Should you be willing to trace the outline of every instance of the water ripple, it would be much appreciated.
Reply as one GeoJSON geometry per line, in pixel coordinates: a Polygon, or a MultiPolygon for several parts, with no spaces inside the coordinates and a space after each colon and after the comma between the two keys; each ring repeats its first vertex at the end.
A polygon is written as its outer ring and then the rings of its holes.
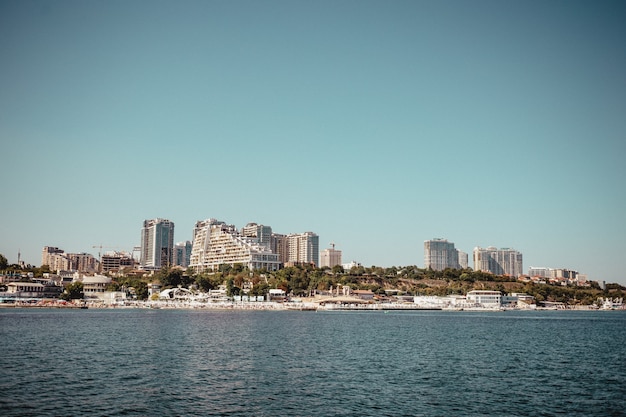
{"type": "Polygon", "coordinates": [[[3,371],[0,375],[0,408],[3,416],[152,416],[330,416],[435,416],[522,415],[551,416],[624,415],[626,392],[626,360],[622,351],[626,341],[626,314],[590,312],[479,313],[403,312],[381,314],[377,312],[349,313],[104,310],[14,310],[0,312],[0,349],[3,353],[3,371]]]}

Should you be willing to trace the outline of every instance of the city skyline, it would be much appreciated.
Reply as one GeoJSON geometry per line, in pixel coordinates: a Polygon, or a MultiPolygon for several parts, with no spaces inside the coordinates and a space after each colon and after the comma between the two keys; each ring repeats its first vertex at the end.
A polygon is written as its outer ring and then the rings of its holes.
{"type": "MultiPolygon", "coordinates": [[[[271,226],[249,222],[240,228],[213,218],[196,221],[191,240],[180,240],[174,234],[174,222],[165,218],[145,219],[141,231],[142,244],[130,250],[116,250],[104,251],[105,246],[92,246],[100,250],[97,257],[87,252],[72,253],[53,246],[43,247],[42,264],[52,264],[47,260],[49,251],[66,255],[88,255],[94,259],[102,259],[103,255],[124,254],[134,258],[134,252],[138,250],[140,255],[136,265],[143,269],[157,270],[151,262],[146,263],[143,258],[145,251],[149,246],[154,253],[154,239],[146,239],[147,232],[156,235],[162,232],[156,230],[159,225],[172,233],[165,233],[164,245],[173,248],[171,266],[182,266],[175,260],[177,256],[188,258],[185,265],[199,272],[211,265],[212,270],[222,263],[233,264],[233,260],[225,260],[233,257],[237,259],[234,263],[247,263],[243,259],[254,260],[255,256],[248,258],[250,250],[259,255],[271,253],[277,255],[274,266],[263,265],[262,267],[272,270],[279,264],[300,263],[313,263],[318,267],[340,265],[348,265],[341,261],[341,250],[336,250],[333,242],[329,243],[329,248],[320,248],[318,235],[312,232],[282,234],[273,232],[271,226]],[[220,236],[217,245],[212,249],[218,256],[209,255],[208,236],[214,226],[220,236]],[[231,253],[229,247],[238,249],[231,253]],[[313,247],[309,240],[314,237],[313,247]],[[248,247],[242,252],[244,246],[248,247]]],[[[473,263],[469,266],[467,253],[455,247],[455,243],[441,237],[423,241],[423,264],[416,263],[400,265],[367,265],[365,266],[401,267],[414,266],[441,271],[448,268],[455,269],[469,268],[476,271],[488,272],[496,275],[523,276],[554,278],[558,277],[573,278],[578,275],[587,279],[587,273],[572,269],[567,266],[551,267],[530,266],[524,269],[522,259],[522,253],[512,248],[498,248],[491,246],[484,248],[477,246],[473,248],[473,263]]],[[[253,266],[256,261],[252,261],[249,266],[253,269],[258,268],[260,264],[253,266]]],[[[355,266],[363,263],[352,260],[355,266]]],[[[605,280],[593,279],[600,282],[605,280]]]]}
{"type": "Polygon", "coordinates": [[[167,217],[188,241],[195,222],[208,216],[241,226],[252,220],[281,230],[314,231],[320,238],[320,249],[333,242],[342,250],[343,261],[382,266],[421,265],[424,240],[442,235],[468,254],[475,247],[512,247],[524,254],[524,265],[574,269],[594,280],[626,284],[620,258],[626,250],[625,189],[626,119],[626,52],[621,43],[626,37],[626,3],[611,1],[502,2],[487,0],[464,2],[415,1],[307,2],[276,1],[88,2],[0,2],[0,50],[4,64],[0,74],[0,132],[3,203],[0,209],[0,252],[11,262],[39,263],[44,245],[89,252],[97,245],[129,250],[138,245],[138,226],[144,219],[167,217]]]}

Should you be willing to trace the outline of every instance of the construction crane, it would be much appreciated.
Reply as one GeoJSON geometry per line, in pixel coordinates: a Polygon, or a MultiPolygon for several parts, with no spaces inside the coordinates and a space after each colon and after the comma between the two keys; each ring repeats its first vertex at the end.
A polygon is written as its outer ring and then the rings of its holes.
{"type": "Polygon", "coordinates": [[[116,249],[119,247],[115,247],[105,246],[101,244],[99,245],[93,245],[92,248],[98,248],[99,252],[98,253],[99,270],[101,270],[102,261],[101,258],[102,253],[102,249],[116,249]]]}
{"type": "Polygon", "coordinates": [[[97,248],[98,250],[98,262],[101,262],[102,260],[102,249],[120,249],[116,246],[104,246],[101,244],[99,245],[95,245],[91,247],[95,249],[97,248]]]}

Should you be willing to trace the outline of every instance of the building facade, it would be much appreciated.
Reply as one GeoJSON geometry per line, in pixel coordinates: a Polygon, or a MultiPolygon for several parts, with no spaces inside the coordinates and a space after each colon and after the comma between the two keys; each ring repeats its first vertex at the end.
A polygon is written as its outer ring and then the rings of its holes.
{"type": "Polygon", "coordinates": [[[288,263],[297,264],[312,264],[319,267],[319,236],[312,232],[304,232],[306,233],[290,234],[286,236],[288,248],[288,263]]]}
{"type": "Polygon", "coordinates": [[[534,267],[530,266],[528,273],[529,277],[539,277],[546,278],[576,280],[579,275],[577,271],[563,268],[554,268],[534,267]]]}
{"type": "Polygon", "coordinates": [[[173,265],[178,266],[185,268],[189,266],[192,248],[192,241],[187,241],[185,242],[180,242],[176,244],[174,248],[173,259],[173,265]]]}
{"type": "Polygon", "coordinates": [[[158,270],[164,267],[168,267],[173,265],[174,238],[174,223],[166,219],[158,218],[157,219],[147,220],[144,221],[141,235],[141,257],[140,264],[143,269],[154,270],[158,270]]]}
{"type": "Polygon", "coordinates": [[[327,267],[332,268],[338,265],[342,265],[342,251],[335,249],[333,243],[332,248],[328,248],[322,251],[320,255],[320,267],[327,267]]]}
{"type": "Polygon", "coordinates": [[[98,262],[91,254],[83,253],[67,253],[57,247],[45,246],[42,251],[42,266],[48,266],[51,271],[55,271],[66,270],[84,272],[95,272],[98,267],[98,262]]]}
{"type": "Polygon", "coordinates": [[[20,297],[29,298],[42,298],[44,293],[45,288],[44,284],[31,282],[14,282],[7,284],[7,293],[20,297]]]}
{"type": "Polygon", "coordinates": [[[109,272],[118,271],[122,269],[133,269],[135,265],[135,261],[130,254],[122,252],[112,252],[103,254],[101,260],[101,270],[104,272],[109,272]]]}
{"type": "Polygon", "coordinates": [[[289,249],[288,240],[286,235],[282,234],[273,233],[271,237],[270,244],[270,248],[272,252],[278,255],[278,259],[282,264],[286,264],[289,260],[289,249]]]}
{"type": "Polygon", "coordinates": [[[586,286],[590,285],[586,274],[579,273],[578,271],[565,268],[556,268],[534,267],[531,266],[528,271],[528,275],[533,281],[542,282],[549,282],[555,284],[567,285],[571,284],[581,286],[586,286]]]}
{"type": "Polygon", "coordinates": [[[251,269],[266,269],[270,271],[278,270],[280,266],[278,255],[262,244],[258,243],[257,239],[242,236],[233,225],[228,225],[215,219],[210,219],[196,222],[189,266],[198,272],[219,270],[220,265],[230,265],[241,264],[251,269]]]}
{"type": "Polygon", "coordinates": [[[485,307],[489,307],[496,308],[501,306],[502,295],[499,291],[479,290],[474,290],[467,293],[466,297],[467,303],[472,304],[476,304],[485,307]]]}
{"type": "Polygon", "coordinates": [[[65,255],[67,256],[69,269],[81,272],[93,272],[97,271],[97,260],[91,254],[83,253],[69,253],[65,255]]]}
{"type": "Polygon", "coordinates": [[[64,250],[62,250],[57,247],[45,246],[42,251],[42,257],[41,266],[48,266],[51,271],[65,270],[69,270],[69,263],[65,255],[64,250]]]}
{"type": "Polygon", "coordinates": [[[523,258],[521,253],[511,248],[506,248],[498,249],[494,247],[483,248],[477,247],[473,250],[474,270],[491,273],[495,275],[505,275],[515,277],[520,277],[523,273],[523,258]]]}
{"type": "Polygon", "coordinates": [[[528,276],[532,277],[545,278],[551,278],[552,273],[550,268],[540,267],[535,267],[531,266],[528,272],[528,276]]]}
{"type": "Polygon", "coordinates": [[[458,269],[460,268],[459,257],[459,251],[454,247],[454,243],[444,239],[436,238],[435,239],[424,241],[424,265],[425,269],[431,269],[437,271],[441,271],[447,268],[458,269]]]}
{"type": "Polygon", "coordinates": [[[101,275],[96,275],[94,276],[89,276],[83,277],[82,281],[83,285],[83,291],[85,298],[95,298],[99,294],[103,294],[106,290],[108,285],[110,285],[113,280],[109,277],[101,275]]]}
{"type": "Polygon", "coordinates": [[[255,223],[249,223],[242,228],[240,233],[244,237],[251,239],[256,239],[257,243],[262,245],[271,250],[272,228],[269,226],[259,225],[255,223]]]}
{"type": "Polygon", "coordinates": [[[458,250],[458,258],[459,268],[462,269],[467,269],[469,264],[468,259],[468,254],[465,252],[458,250]]]}

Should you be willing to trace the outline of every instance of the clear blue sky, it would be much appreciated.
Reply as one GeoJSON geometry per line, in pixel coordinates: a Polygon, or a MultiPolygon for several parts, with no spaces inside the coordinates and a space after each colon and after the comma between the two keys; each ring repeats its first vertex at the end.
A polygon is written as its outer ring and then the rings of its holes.
{"type": "Polygon", "coordinates": [[[524,265],[573,268],[593,279],[626,284],[623,258],[626,253],[626,167],[626,3],[619,1],[363,1],[1,1],[0,6],[0,120],[2,206],[0,213],[0,253],[16,263],[18,248],[26,262],[40,265],[42,246],[57,246],[69,252],[99,252],[91,246],[101,244],[127,250],[140,243],[142,220],[161,216],[176,223],[176,241],[190,240],[195,221],[213,217],[240,227],[251,221],[268,225],[277,233],[318,232],[322,249],[335,241],[346,262],[354,260],[368,266],[423,265],[423,240],[445,237],[470,255],[475,246],[513,247],[524,254],[524,265]]]}

